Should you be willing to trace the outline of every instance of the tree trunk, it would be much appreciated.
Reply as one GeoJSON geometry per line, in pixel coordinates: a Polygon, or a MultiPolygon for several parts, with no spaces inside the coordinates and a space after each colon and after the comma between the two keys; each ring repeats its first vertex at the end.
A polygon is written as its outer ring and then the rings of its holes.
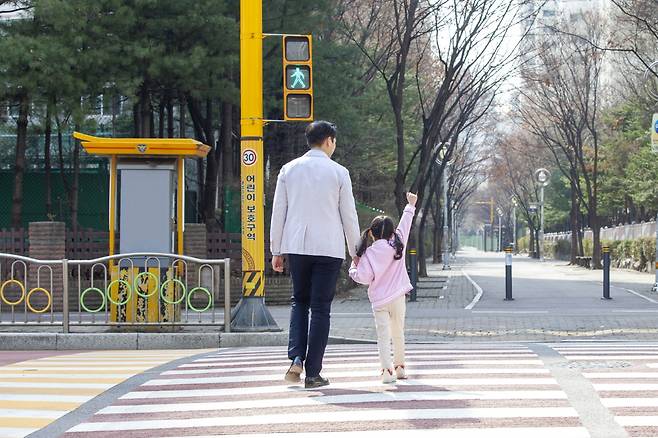
{"type": "MultiPolygon", "coordinates": [[[[79,203],[78,199],[80,166],[79,167],[80,144],[78,140],[74,140],[73,167],[73,180],[70,203],[71,213],[71,225],[74,235],[78,229],[78,217],[79,203]]],[[[75,130],[79,132],[81,129],[80,123],[75,125],[75,130]]]]}
{"type": "Polygon", "coordinates": [[[153,116],[150,95],[147,84],[143,83],[140,88],[139,93],[139,101],[138,105],[139,109],[139,137],[146,138],[150,137],[154,134],[153,129],[153,116]]]}
{"type": "Polygon", "coordinates": [[[571,209],[570,213],[571,229],[571,237],[570,260],[570,265],[576,265],[576,258],[578,255],[578,199],[576,191],[575,185],[572,180],[570,193],[571,197],[571,209]]]}
{"type": "Polygon", "coordinates": [[[590,215],[590,227],[592,230],[593,243],[592,264],[592,269],[602,269],[601,260],[601,248],[600,231],[601,227],[600,224],[599,219],[595,213],[590,215]]]}
{"type": "Polygon", "coordinates": [[[441,244],[439,229],[439,224],[437,219],[435,215],[434,219],[433,232],[433,241],[432,262],[435,264],[440,263],[440,258],[441,250],[440,252],[441,244]]]}
{"type": "Polygon", "coordinates": [[[170,92],[167,96],[166,108],[167,112],[167,138],[174,138],[175,135],[174,130],[174,113],[173,102],[170,92]]]}
{"type": "Polygon", "coordinates": [[[233,119],[232,115],[233,111],[232,104],[226,102],[222,102],[221,109],[221,116],[222,122],[220,134],[220,145],[221,149],[220,158],[221,166],[220,187],[219,189],[221,194],[219,206],[220,210],[220,222],[224,231],[226,231],[226,207],[228,190],[232,183],[233,153],[232,146],[233,142],[232,128],[233,130],[233,119]]]}
{"type": "Polygon", "coordinates": [[[45,178],[45,183],[46,199],[45,204],[47,217],[52,221],[54,218],[52,206],[52,192],[51,169],[51,158],[52,112],[54,103],[51,99],[48,103],[47,108],[45,126],[44,158],[45,178]]]}
{"type": "Polygon", "coordinates": [[[158,107],[158,128],[159,138],[164,138],[165,136],[165,99],[163,98],[162,97],[158,107]]]}
{"type": "Polygon", "coordinates": [[[404,121],[402,117],[402,105],[400,104],[394,111],[396,127],[397,161],[397,167],[396,172],[394,193],[399,216],[401,216],[406,204],[405,190],[404,188],[405,180],[404,176],[405,164],[405,153],[404,130],[404,121]]]}
{"type": "Polygon", "coordinates": [[[22,224],[23,188],[26,160],[26,150],[29,104],[29,97],[24,91],[19,98],[19,116],[17,122],[17,133],[14,174],[14,187],[12,199],[11,222],[13,228],[20,228],[22,224]]]}
{"type": "Polygon", "coordinates": [[[185,97],[181,95],[179,106],[179,138],[186,138],[186,106],[185,97]]]}
{"type": "Polygon", "coordinates": [[[209,98],[206,103],[206,114],[204,126],[205,136],[210,149],[206,159],[206,170],[204,190],[204,217],[206,226],[208,230],[214,229],[217,225],[216,214],[217,188],[218,170],[218,155],[217,146],[214,136],[214,132],[213,102],[209,98]]]}

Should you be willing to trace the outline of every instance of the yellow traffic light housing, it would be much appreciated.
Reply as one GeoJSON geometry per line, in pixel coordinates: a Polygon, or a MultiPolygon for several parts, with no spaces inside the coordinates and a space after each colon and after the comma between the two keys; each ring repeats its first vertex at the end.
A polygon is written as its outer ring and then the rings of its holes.
{"type": "Polygon", "coordinates": [[[285,35],[283,39],[283,59],[284,111],[284,121],[313,121],[313,94],[312,71],[312,35],[285,35]]]}

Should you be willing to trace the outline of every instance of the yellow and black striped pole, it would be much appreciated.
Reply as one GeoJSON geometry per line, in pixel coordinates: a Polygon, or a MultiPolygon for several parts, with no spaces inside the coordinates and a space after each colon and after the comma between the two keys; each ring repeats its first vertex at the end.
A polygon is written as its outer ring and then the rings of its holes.
{"type": "Polygon", "coordinates": [[[410,301],[414,303],[417,299],[417,282],[418,274],[417,253],[417,249],[410,249],[409,252],[410,274],[410,280],[413,288],[410,295],[410,301]]]}
{"type": "Polygon", "coordinates": [[[231,331],[281,331],[264,303],[264,267],[265,263],[264,250],[265,235],[264,218],[264,164],[263,143],[262,40],[262,0],[240,0],[240,60],[241,82],[241,175],[242,275],[242,298],[232,314],[231,331]]]}
{"type": "Polygon", "coordinates": [[[602,299],[607,300],[611,300],[610,293],[610,249],[607,245],[602,248],[603,262],[603,295],[602,299]]]}
{"type": "Polygon", "coordinates": [[[512,252],[513,250],[511,246],[505,247],[505,276],[506,282],[505,280],[506,290],[505,301],[513,301],[512,290],[512,252]]]}

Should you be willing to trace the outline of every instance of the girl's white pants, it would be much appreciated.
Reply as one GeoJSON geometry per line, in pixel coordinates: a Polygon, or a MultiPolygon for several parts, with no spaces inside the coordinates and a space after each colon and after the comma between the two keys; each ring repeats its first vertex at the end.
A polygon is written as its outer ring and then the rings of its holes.
{"type": "Polygon", "coordinates": [[[404,365],[405,359],[404,322],[405,318],[406,306],[405,295],[402,295],[393,301],[379,308],[374,310],[375,323],[378,337],[378,346],[380,362],[383,369],[394,369],[393,365],[404,365]],[[393,345],[393,364],[391,361],[391,340],[393,345]]]}

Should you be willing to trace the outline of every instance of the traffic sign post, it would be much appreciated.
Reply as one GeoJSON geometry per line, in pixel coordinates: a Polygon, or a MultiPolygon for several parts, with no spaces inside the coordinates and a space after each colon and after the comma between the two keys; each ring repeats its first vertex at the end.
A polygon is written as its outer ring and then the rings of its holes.
{"type": "MultiPolygon", "coordinates": [[[[654,114],[652,119],[651,136],[651,149],[653,153],[658,153],[658,114],[654,114]]],[[[656,246],[655,269],[655,281],[651,291],[658,292],[658,213],[656,219],[656,246]]]]}
{"type": "MultiPolygon", "coordinates": [[[[265,263],[264,252],[265,231],[264,224],[264,196],[263,135],[262,48],[263,35],[262,30],[262,0],[241,0],[240,11],[241,131],[241,192],[242,298],[232,313],[230,323],[231,330],[236,332],[273,331],[281,331],[264,303],[264,267],[265,263]]],[[[228,314],[224,319],[228,324],[228,314]]]]}

